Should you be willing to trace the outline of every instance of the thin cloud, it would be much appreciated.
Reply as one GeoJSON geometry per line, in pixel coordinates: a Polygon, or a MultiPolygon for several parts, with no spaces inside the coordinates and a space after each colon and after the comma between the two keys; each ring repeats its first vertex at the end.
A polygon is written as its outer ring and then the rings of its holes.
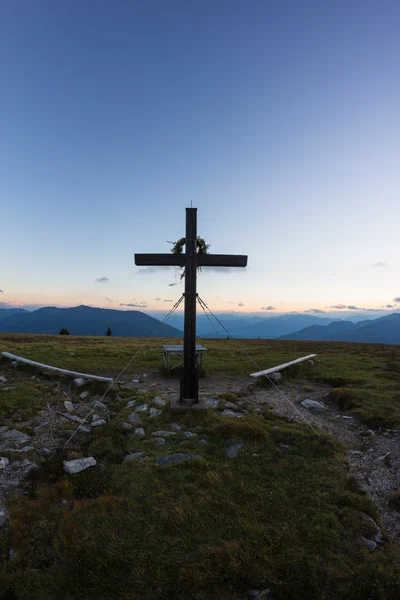
{"type": "Polygon", "coordinates": [[[140,308],[145,308],[148,306],[145,304],[127,303],[120,303],[119,306],[131,307],[140,308]]]}
{"type": "Polygon", "coordinates": [[[310,309],[303,311],[308,314],[325,314],[325,311],[321,309],[310,309]]]}
{"type": "Polygon", "coordinates": [[[381,307],[384,308],[394,308],[394,305],[390,304],[386,304],[388,305],[381,307]]]}
{"type": "Polygon", "coordinates": [[[388,267],[388,263],[385,261],[380,261],[372,265],[374,267],[383,268],[388,267]]]}
{"type": "Polygon", "coordinates": [[[393,302],[395,303],[399,303],[400,301],[400,296],[395,298],[394,298],[393,302]]]}
{"type": "Polygon", "coordinates": [[[179,285],[179,283],[177,282],[175,283],[167,284],[170,286],[168,287],[173,287],[179,285]]]}
{"type": "Polygon", "coordinates": [[[340,310],[348,308],[347,305],[341,304],[337,304],[339,305],[334,305],[329,307],[329,308],[334,309],[338,309],[340,310]]]}
{"type": "Polygon", "coordinates": [[[2,293],[3,295],[4,291],[0,289],[0,293],[2,293]]]}
{"type": "Polygon", "coordinates": [[[276,310],[275,307],[274,307],[270,305],[267,307],[261,307],[261,310],[272,311],[276,310]]]}
{"type": "Polygon", "coordinates": [[[150,266],[139,269],[138,272],[140,274],[154,274],[161,271],[169,271],[177,267],[165,266],[159,265],[161,266],[150,266]]]}
{"type": "Polygon", "coordinates": [[[238,304],[239,307],[244,307],[244,303],[241,302],[239,303],[238,304]]]}
{"type": "Polygon", "coordinates": [[[171,303],[174,301],[171,299],[164,299],[163,301],[166,302],[171,303]]]}
{"type": "Polygon", "coordinates": [[[102,276],[104,277],[96,278],[95,281],[97,283],[106,283],[110,281],[108,277],[102,276]]]}
{"type": "Polygon", "coordinates": [[[349,305],[347,308],[350,310],[359,310],[364,311],[368,309],[364,308],[363,308],[352,305],[349,305]]]}
{"type": "Polygon", "coordinates": [[[161,298],[157,297],[156,299],[155,297],[155,301],[161,301],[161,298]]]}
{"type": "Polygon", "coordinates": [[[108,297],[104,297],[104,298],[107,302],[111,303],[114,301],[112,299],[108,297]]]}

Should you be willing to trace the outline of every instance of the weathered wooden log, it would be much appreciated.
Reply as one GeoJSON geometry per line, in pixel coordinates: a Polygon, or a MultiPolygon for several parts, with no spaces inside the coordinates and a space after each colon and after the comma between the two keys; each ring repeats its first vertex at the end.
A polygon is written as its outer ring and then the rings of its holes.
{"type": "Polygon", "coordinates": [[[114,379],[110,378],[104,377],[81,373],[52,366],[41,363],[22,357],[6,352],[2,352],[1,355],[2,357],[38,368],[47,371],[51,371],[60,374],[69,376],[80,377],[91,380],[108,383],[112,383],[114,379]]]}
{"type": "Polygon", "coordinates": [[[250,374],[250,377],[256,378],[261,376],[266,375],[277,372],[291,366],[313,358],[318,355],[314,354],[313,354],[306,356],[271,368],[258,372],[250,374]]]}

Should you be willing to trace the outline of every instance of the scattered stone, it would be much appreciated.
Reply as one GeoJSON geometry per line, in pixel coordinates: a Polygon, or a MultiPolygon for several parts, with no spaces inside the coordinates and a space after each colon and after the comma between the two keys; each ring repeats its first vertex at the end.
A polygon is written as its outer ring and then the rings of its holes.
{"type": "Polygon", "coordinates": [[[208,398],[207,400],[206,398],[206,404],[207,408],[211,408],[215,409],[218,408],[220,401],[219,399],[208,398]]]}
{"type": "Polygon", "coordinates": [[[7,509],[6,506],[1,503],[0,504],[0,528],[5,526],[7,523],[9,519],[9,514],[7,509]]]}
{"type": "Polygon", "coordinates": [[[77,387],[84,387],[82,386],[86,385],[87,381],[86,379],[79,377],[74,379],[73,382],[77,387]]]}
{"type": "Polygon", "coordinates": [[[160,446],[165,444],[166,442],[166,440],[162,437],[154,437],[153,440],[149,440],[155,442],[160,446]]]}
{"type": "Polygon", "coordinates": [[[137,384],[141,383],[140,382],[140,380],[138,379],[134,379],[133,378],[132,383],[137,384]]]}
{"type": "MultiPolygon", "coordinates": [[[[79,431],[87,433],[90,433],[91,431],[90,427],[88,426],[86,426],[82,425],[79,430],[79,431]]],[[[93,422],[92,425],[94,426],[93,422]]]]}
{"type": "Polygon", "coordinates": [[[11,367],[16,369],[17,367],[18,369],[18,363],[17,361],[13,361],[11,364],[11,367]]]}
{"type": "Polygon", "coordinates": [[[241,418],[245,416],[241,413],[236,412],[228,409],[226,409],[221,412],[222,416],[232,417],[241,418]]]}
{"type": "Polygon", "coordinates": [[[4,384],[8,383],[7,382],[7,378],[6,380],[5,376],[1,375],[0,378],[0,382],[4,384]]]}
{"type": "Polygon", "coordinates": [[[364,536],[361,536],[360,535],[359,540],[361,543],[363,545],[371,551],[375,550],[377,546],[377,545],[374,541],[366,539],[364,536]]]}
{"type": "Polygon", "coordinates": [[[242,450],[245,444],[243,442],[237,443],[231,442],[228,446],[226,452],[226,456],[230,458],[236,458],[241,450],[242,450]]]}
{"type": "Polygon", "coordinates": [[[81,400],[85,400],[89,395],[89,392],[87,391],[85,391],[80,394],[80,398],[81,400]]]}
{"type": "Polygon", "coordinates": [[[161,414],[161,410],[156,408],[150,408],[149,415],[150,413],[150,418],[153,419],[157,417],[161,414]]]}
{"type": "Polygon", "coordinates": [[[129,423],[125,422],[122,422],[122,427],[126,429],[132,429],[133,427],[133,425],[129,423]]]}
{"type": "Polygon", "coordinates": [[[135,453],[131,453],[126,456],[125,455],[124,461],[142,460],[145,459],[145,453],[143,452],[133,452],[135,453]]]}
{"type": "Polygon", "coordinates": [[[134,400],[130,400],[129,402],[128,400],[126,407],[129,408],[133,408],[135,405],[136,401],[134,400]]]}
{"type": "Polygon", "coordinates": [[[92,457],[85,457],[87,458],[82,458],[63,462],[64,471],[69,474],[75,474],[87,469],[87,468],[95,466],[98,462],[92,457]]]}
{"type": "Polygon", "coordinates": [[[101,417],[97,414],[93,414],[92,417],[92,421],[95,421],[100,419],[101,417]]]}
{"type": "Polygon", "coordinates": [[[268,600],[272,595],[272,591],[268,588],[269,589],[261,590],[248,590],[247,594],[249,599],[252,600],[268,600]]]}
{"type": "Polygon", "coordinates": [[[358,450],[349,450],[351,451],[347,451],[347,455],[361,455],[364,453],[358,450]]]}
{"type": "Polygon", "coordinates": [[[237,404],[228,401],[226,402],[225,403],[225,408],[229,409],[238,410],[238,408],[239,408],[237,404]]]}
{"type": "Polygon", "coordinates": [[[198,437],[198,435],[199,434],[188,431],[183,433],[184,437],[188,439],[192,439],[198,437]]]}
{"type": "Polygon", "coordinates": [[[2,469],[6,468],[9,464],[9,459],[5,457],[0,457],[0,469],[2,469]]]}
{"type": "Polygon", "coordinates": [[[168,466],[175,465],[188,460],[194,460],[202,458],[200,455],[192,454],[176,453],[174,454],[168,455],[161,457],[156,458],[156,465],[161,466],[168,466]]]}
{"type": "Polygon", "coordinates": [[[83,423],[84,421],[84,420],[76,415],[73,415],[69,413],[62,413],[62,417],[63,415],[66,419],[79,423],[83,423]]]}
{"type": "Polygon", "coordinates": [[[95,400],[91,402],[91,406],[95,408],[98,408],[107,409],[107,406],[102,402],[98,400],[95,400]]]}
{"type": "Polygon", "coordinates": [[[137,412],[146,412],[150,409],[149,408],[148,404],[142,404],[144,405],[140,405],[134,410],[137,412]]]}
{"type": "Polygon", "coordinates": [[[131,413],[128,417],[128,421],[133,425],[140,426],[143,424],[142,420],[140,416],[134,413],[131,413]]]}
{"type": "Polygon", "coordinates": [[[176,434],[176,432],[165,430],[159,430],[152,433],[153,436],[164,437],[168,437],[175,436],[176,434]]]}
{"type": "Polygon", "coordinates": [[[341,417],[345,420],[350,420],[355,419],[353,418],[355,417],[344,415],[341,417]]]}
{"type": "Polygon", "coordinates": [[[268,376],[269,379],[275,382],[281,381],[282,377],[282,375],[278,372],[276,372],[269,375],[268,376]]]}
{"type": "Polygon", "coordinates": [[[108,422],[104,419],[99,419],[97,420],[92,422],[91,425],[92,427],[96,427],[106,425],[107,423],[108,422]]]}
{"type": "Polygon", "coordinates": [[[136,437],[143,438],[145,437],[145,431],[143,427],[139,427],[134,430],[134,434],[136,437]]]}
{"type": "Polygon", "coordinates": [[[371,429],[370,429],[366,431],[364,435],[372,437],[375,437],[376,435],[376,433],[371,429]]]}
{"type": "Polygon", "coordinates": [[[29,452],[35,450],[34,446],[28,446],[30,445],[26,446],[25,446],[19,449],[19,452],[29,452]]]}
{"type": "Polygon", "coordinates": [[[274,430],[279,430],[279,426],[276,425],[271,428],[274,430]]]}
{"type": "Polygon", "coordinates": [[[326,406],[324,404],[314,400],[308,399],[306,399],[301,402],[301,405],[305,408],[312,410],[312,409],[321,410],[326,410],[326,406]]]}
{"type": "Polygon", "coordinates": [[[182,426],[180,424],[176,423],[171,423],[170,425],[170,429],[175,432],[180,432],[182,430],[182,426]]]}
{"type": "Polygon", "coordinates": [[[2,438],[7,442],[3,445],[6,446],[11,443],[15,447],[20,447],[27,443],[30,439],[30,436],[19,431],[14,429],[8,430],[2,433],[2,438]]]}
{"type": "Polygon", "coordinates": [[[198,442],[202,445],[204,445],[204,446],[209,444],[209,443],[206,439],[202,439],[198,442]]]}
{"type": "Polygon", "coordinates": [[[259,458],[260,456],[260,454],[255,453],[251,455],[254,457],[255,457],[259,458]]]}
{"type": "Polygon", "coordinates": [[[281,443],[280,442],[279,447],[282,451],[286,451],[290,449],[291,447],[292,446],[285,444],[281,443]]]}
{"type": "Polygon", "coordinates": [[[45,458],[48,458],[52,454],[50,450],[48,448],[44,447],[42,448],[37,449],[37,453],[41,456],[45,458]]]}
{"type": "Polygon", "coordinates": [[[313,366],[314,362],[312,359],[309,359],[307,362],[309,366],[313,366]]]}
{"type": "Polygon", "coordinates": [[[386,542],[386,541],[380,529],[379,530],[375,535],[375,539],[374,537],[376,543],[381,544],[385,544],[386,542]]]}
{"type": "Polygon", "coordinates": [[[64,405],[65,409],[69,412],[74,412],[74,406],[72,402],[70,401],[64,401],[64,405]]]}
{"type": "Polygon", "coordinates": [[[158,396],[156,397],[154,397],[152,401],[153,404],[158,407],[163,407],[166,405],[166,401],[160,397],[158,396]]]}
{"type": "Polygon", "coordinates": [[[386,454],[382,455],[377,458],[378,461],[383,461],[391,455],[391,452],[387,452],[386,454]]]}

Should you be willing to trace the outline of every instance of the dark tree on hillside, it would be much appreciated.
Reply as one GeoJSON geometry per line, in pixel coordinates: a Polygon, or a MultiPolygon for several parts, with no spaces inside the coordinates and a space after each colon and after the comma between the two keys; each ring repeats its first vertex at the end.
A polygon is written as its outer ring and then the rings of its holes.
{"type": "Polygon", "coordinates": [[[110,336],[112,335],[112,331],[110,327],[108,327],[106,334],[106,336],[110,336]]]}
{"type": "Polygon", "coordinates": [[[59,335],[70,335],[69,331],[65,328],[62,328],[59,333],[59,335]]]}

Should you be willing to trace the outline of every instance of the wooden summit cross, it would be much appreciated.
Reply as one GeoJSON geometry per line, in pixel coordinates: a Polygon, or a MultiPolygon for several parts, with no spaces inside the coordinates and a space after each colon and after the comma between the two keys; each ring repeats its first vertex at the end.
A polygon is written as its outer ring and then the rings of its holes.
{"type": "Polygon", "coordinates": [[[184,297],[185,301],[184,318],[184,363],[182,373],[178,407],[183,408],[198,404],[198,374],[196,366],[196,303],[197,297],[196,284],[198,267],[245,267],[247,263],[247,255],[223,255],[203,254],[197,253],[197,208],[186,208],[186,231],[185,254],[135,254],[135,265],[140,266],[176,266],[185,267],[185,290],[184,297]]]}

